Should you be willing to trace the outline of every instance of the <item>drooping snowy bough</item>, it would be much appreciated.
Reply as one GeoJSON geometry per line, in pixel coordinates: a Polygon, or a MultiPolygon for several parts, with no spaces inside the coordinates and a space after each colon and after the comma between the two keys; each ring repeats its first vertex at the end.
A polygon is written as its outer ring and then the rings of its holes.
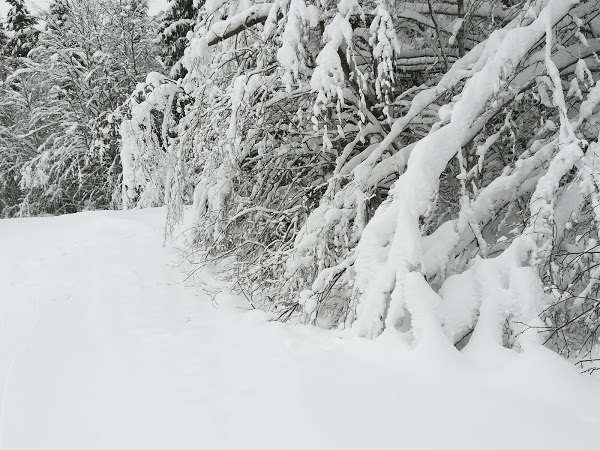
{"type": "Polygon", "coordinates": [[[193,199],[196,230],[192,254],[200,261],[224,260],[239,288],[255,306],[270,310],[275,317],[346,329],[348,333],[373,338],[384,332],[397,333],[410,344],[441,338],[459,346],[490,343],[519,348],[524,335],[541,341],[585,365],[597,357],[600,320],[598,253],[600,158],[599,131],[600,5],[597,0],[413,2],[309,2],[294,0],[252,4],[216,0],[205,3],[182,61],[187,70],[172,106],[179,112],[165,139],[167,154],[176,155],[167,184],[179,186],[180,195],[164,198],[176,219],[183,203],[193,199]],[[193,198],[185,195],[193,185],[193,198]]]}

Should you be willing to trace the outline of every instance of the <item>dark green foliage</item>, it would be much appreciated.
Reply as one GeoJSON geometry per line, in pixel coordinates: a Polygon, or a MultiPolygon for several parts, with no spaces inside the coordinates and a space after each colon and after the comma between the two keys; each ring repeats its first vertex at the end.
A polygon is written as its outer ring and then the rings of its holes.
{"type": "Polygon", "coordinates": [[[46,17],[47,27],[48,31],[53,31],[58,30],[64,26],[67,21],[70,9],[69,5],[68,0],[55,0],[50,6],[48,16],[46,17]]]}
{"type": "Polygon", "coordinates": [[[174,0],[165,12],[159,28],[160,59],[166,71],[173,69],[173,76],[180,78],[185,75],[185,69],[179,65],[177,63],[183,55],[185,49],[188,43],[187,37],[187,33],[192,30],[195,24],[199,9],[204,4],[203,0],[199,2],[197,7],[194,6],[194,0],[174,0]]]}
{"type": "Polygon", "coordinates": [[[6,0],[12,6],[7,15],[5,26],[5,35],[9,37],[7,41],[2,47],[2,52],[5,56],[20,57],[25,57],[34,46],[37,41],[39,31],[34,28],[37,23],[37,19],[30,13],[25,4],[24,0],[6,0]]]}

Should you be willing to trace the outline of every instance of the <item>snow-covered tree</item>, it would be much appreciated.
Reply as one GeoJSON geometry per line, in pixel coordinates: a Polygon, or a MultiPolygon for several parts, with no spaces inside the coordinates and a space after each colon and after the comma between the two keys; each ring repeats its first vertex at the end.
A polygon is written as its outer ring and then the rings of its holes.
{"type": "Polygon", "coordinates": [[[0,49],[4,49],[5,46],[9,39],[8,34],[4,31],[5,26],[3,22],[3,21],[0,20],[0,49]]]}
{"type": "Polygon", "coordinates": [[[138,0],[115,2],[107,0],[63,0],[58,8],[51,8],[47,22],[52,26],[41,32],[37,44],[21,62],[23,67],[10,75],[0,97],[5,105],[11,105],[12,122],[3,126],[0,133],[11,137],[5,146],[0,142],[0,154],[18,154],[18,183],[23,194],[16,211],[13,206],[5,214],[27,214],[72,212],[84,209],[106,207],[121,200],[112,194],[120,191],[121,168],[119,155],[118,124],[114,122],[113,111],[119,107],[140,80],[156,66],[152,41],[154,32],[148,16],[145,3],[138,0]]]}
{"type": "Polygon", "coordinates": [[[46,17],[46,26],[48,30],[58,31],[62,29],[68,22],[68,17],[70,13],[69,0],[54,0],[50,5],[48,13],[46,17]]]}
{"type": "MultiPolygon", "coordinates": [[[[255,306],[270,310],[275,317],[346,329],[346,333],[373,338],[384,332],[398,334],[408,345],[435,340],[460,346],[499,345],[520,348],[523,336],[533,337],[583,362],[598,351],[599,310],[597,301],[598,177],[599,69],[598,0],[468,1],[363,1],[319,2],[295,0],[255,3],[215,0],[204,4],[182,61],[188,72],[183,80],[153,83],[152,91],[170,92],[174,99],[163,103],[167,109],[185,97],[172,141],[129,145],[124,156],[169,158],[170,163],[157,163],[165,193],[176,187],[179,194],[162,196],[176,218],[184,202],[193,200],[196,231],[192,255],[204,254],[202,261],[225,260],[240,289],[255,306]]],[[[144,182],[132,185],[143,193],[144,182]]]]}
{"type": "Polygon", "coordinates": [[[148,74],[145,84],[140,82],[121,110],[123,115],[120,126],[121,146],[120,152],[123,169],[122,200],[124,208],[135,206],[142,207],[158,206],[168,203],[165,199],[167,182],[166,178],[171,171],[169,167],[174,161],[170,156],[172,146],[169,145],[170,133],[173,123],[173,109],[176,95],[179,90],[175,83],[171,82],[165,77],[155,72],[148,74]]]}
{"type": "Polygon", "coordinates": [[[5,49],[9,39],[8,33],[4,30],[5,26],[2,20],[0,18],[0,81],[3,81],[9,72],[9,68],[8,55],[5,54],[5,49]]]}
{"type": "Polygon", "coordinates": [[[173,76],[178,77],[185,75],[184,68],[178,63],[181,58],[188,43],[187,38],[188,32],[192,31],[198,14],[199,9],[202,5],[204,1],[192,0],[173,0],[168,3],[167,9],[162,13],[159,29],[159,34],[158,43],[160,47],[160,56],[162,64],[166,71],[172,71],[173,76]]]}
{"type": "Polygon", "coordinates": [[[27,56],[28,52],[33,48],[37,39],[38,31],[34,28],[38,21],[29,11],[24,0],[6,0],[10,6],[5,23],[5,30],[10,39],[4,44],[2,53],[8,56],[19,57],[27,56]]]}
{"type": "MultiPolygon", "coordinates": [[[[178,141],[177,126],[184,113],[184,108],[188,101],[188,97],[183,89],[177,86],[177,81],[185,76],[187,70],[180,62],[188,42],[187,37],[194,25],[202,2],[187,0],[173,0],[168,5],[167,9],[161,16],[158,39],[161,63],[165,71],[169,73],[171,79],[155,72],[149,73],[145,83],[140,83],[120,110],[121,159],[123,167],[122,202],[125,208],[136,206],[141,207],[154,206],[172,202],[168,200],[171,192],[168,181],[175,172],[173,164],[183,167],[186,163],[183,158],[178,158],[173,154],[174,144],[178,141]]],[[[179,206],[183,200],[181,197],[177,197],[179,206]]]]}
{"type": "Polygon", "coordinates": [[[22,60],[36,43],[38,34],[38,30],[34,28],[37,23],[37,19],[31,15],[23,1],[11,0],[6,21],[0,21],[0,217],[15,211],[22,198],[22,194],[19,185],[20,175],[19,170],[23,163],[31,156],[31,141],[28,136],[23,136],[23,125],[30,115],[31,111],[30,105],[37,93],[35,87],[28,83],[18,83],[13,80],[6,80],[12,72],[24,70],[24,64],[22,60]]]}

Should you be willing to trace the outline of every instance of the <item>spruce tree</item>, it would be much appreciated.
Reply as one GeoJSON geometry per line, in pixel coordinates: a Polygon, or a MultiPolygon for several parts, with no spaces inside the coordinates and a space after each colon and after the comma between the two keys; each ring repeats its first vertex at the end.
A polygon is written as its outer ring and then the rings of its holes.
{"type": "Polygon", "coordinates": [[[4,30],[4,23],[0,22],[0,49],[4,48],[8,41],[8,36],[6,32],[4,30]]]}
{"type": "Polygon", "coordinates": [[[54,2],[50,5],[48,14],[46,17],[47,29],[51,31],[55,31],[61,29],[67,21],[70,8],[69,5],[68,0],[54,0],[54,2]]]}
{"type": "Polygon", "coordinates": [[[4,29],[5,25],[3,22],[0,22],[0,82],[4,80],[7,74],[7,70],[6,69],[8,65],[5,60],[7,59],[5,54],[5,50],[9,40],[8,36],[4,29]]]}
{"type": "Polygon", "coordinates": [[[194,0],[173,0],[165,12],[159,28],[159,33],[160,55],[161,62],[166,70],[171,70],[173,76],[179,78],[185,76],[185,69],[177,63],[181,58],[188,43],[187,38],[187,33],[193,29],[199,10],[204,3],[204,0],[199,1],[195,6],[194,0]]]}
{"type": "Polygon", "coordinates": [[[24,0],[7,0],[11,7],[8,13],[5,28],[9,37],[8,41],[4,47],[3,53],[8,56],[19,57],[25,57],[35,45],[39,32],[34,28],[37,23],[37,19],[31,14],[25,4],[24,0]]]}

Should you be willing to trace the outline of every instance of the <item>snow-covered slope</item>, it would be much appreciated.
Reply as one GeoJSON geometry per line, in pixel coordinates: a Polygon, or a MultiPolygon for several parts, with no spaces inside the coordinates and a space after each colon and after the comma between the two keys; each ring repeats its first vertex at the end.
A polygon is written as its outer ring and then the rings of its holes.
{"type": "Polygon", "coordinates": [[[162,209],[122,212],[97,212],[58,217],[0,221],[0,450],[136,450],[213,450],[458,449],[462,450],[600,448],[600,386],[593,378],[579,376],[576,370],[548,351],[534,346],[519,356],[496,348],[477,356],[435,348],[404,349],[389,335],[375,341],[338,339],[334,334],[307,327],[294,327],[266,321],[260,311],[247,311],[242,301],[222,295],[218,304],[179,282],[184,277],[170,266],[178,252],[161,247],[162,209]]]}

